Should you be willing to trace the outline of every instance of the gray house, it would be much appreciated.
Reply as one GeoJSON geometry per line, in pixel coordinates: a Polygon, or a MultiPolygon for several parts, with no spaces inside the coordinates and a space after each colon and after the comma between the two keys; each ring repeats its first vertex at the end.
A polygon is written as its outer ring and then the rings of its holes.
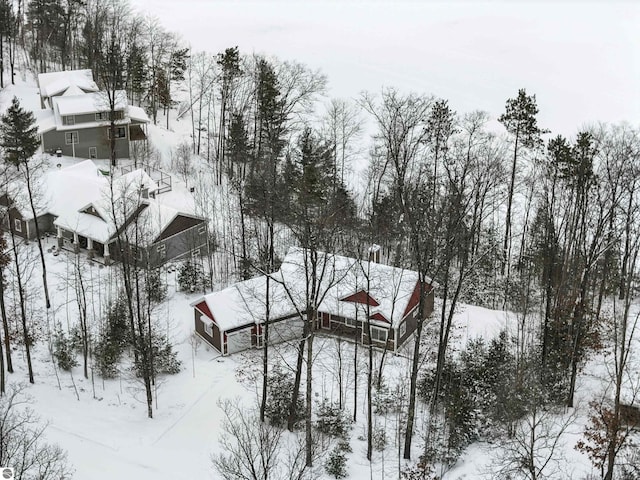
{"type": "Polygon", "coordinates": [[[55,235],[59,247],[78,252],[85,250],[89,256],[105,263],[122,259],[124,255],[130,255],[129,260],[136,263],[153,267],[161,265],[169,260],[204,255],[208,246],[207,224],[205,219],[177,208],[156,198],[158,187],[145,171],[139,169],[114,178],[103,175],[93,161],[87,160],[65,168],[52,170],[44,174],[35,219],[23,188],[18,188],[0,195],[0,208],[3,212],[2,221],[3,228],[27,239],[34,239],[36,221],[42,234],[55,235]]]}
{"type": "Polygon", "coordinates": [[[116,158],[128,158],[130,154],[130,142],[147,140],[146,127],[150,120],[142,108],[129,105],[125,91],[121,90],[115,92],[114,101],[115,107],[112,113],[107,92],[100,91],[93,79],[90,69],[38,74],[38,80],[42,110],[37,112],[38,130],[41,135],[43,152],[52,154],[56,153],[74,157],[94,159],[105,159],[110,157],[110,134],[111,115],[113,114],[116,127],[115,132],[116,158]]]}

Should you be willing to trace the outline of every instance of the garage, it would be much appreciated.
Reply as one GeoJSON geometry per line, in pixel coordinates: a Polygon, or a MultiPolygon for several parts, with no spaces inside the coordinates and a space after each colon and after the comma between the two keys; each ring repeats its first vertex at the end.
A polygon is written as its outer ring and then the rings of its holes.
{"type": "Polygon", "coordinates": [[[226,345],[227,349],[226,354],[231,354],[239,352],[251,348],[251,328],[249,327],[234,332],[225,334],[226,340],[226,345]]]}

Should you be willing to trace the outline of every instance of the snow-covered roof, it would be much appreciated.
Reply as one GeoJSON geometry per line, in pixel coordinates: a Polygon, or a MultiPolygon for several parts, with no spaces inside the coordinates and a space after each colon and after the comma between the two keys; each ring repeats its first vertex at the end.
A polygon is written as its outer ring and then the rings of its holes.
{"type": "Polygon", "coordinates": [[[101,218],[86,211],[92,205],[97,206],[101,201],[102,196],[106,194],[109,184],[108,178],[102,175],[93,161],[87,160],[75,165],[58,170],[49,172],[45,181],[48,199],[47,206],[48,212],[57,217],[54,224],[66,230],[72,231],[100,242],[106,242],[116,230],[111,225],[109,212],[95,208],[96,212],[101,218]]]}
{"type": "Polygon", "coordinates": [[[43,109],[35,112],[36,124],[38,128],[38,134],[42,134],[49,131],[56,129],[56,119],[55,115],[53,111],[49,109],[43,109]]]}
{"type": "Polygon", "coordinates": [[[127,236],[131,239],[135,238],[137,244],[146,246],[151,245],[181,212],[170,206],[154,201],[146,201],[144,206],[137,215],[137,221],[130,224],[127,230],[127,236]]]}
{"type": "MultiPolygon", "coordinates": [[[[192,304],[194,306],[204,301],[221,331],[228,331],[238,327],[258,323],[265,319],[265,312],[266,276],[260,276],[245,281],[239,282],[219,291],[208,294],[192,304]]],[[[296,309],[287,297],[281,283],[270,281],[270,315],[272,319],[288,315],[296,309]]]]}
{"type": "Polygon", "coordinates": [[[129,105],[127,114],[130,119],[134,121],[145,123],[149,123],[151,121],[143,108],[137,106],[129,105]]]}
{"type": "MultiPolygon", "coordinates": [[[[390,323],[394,328],[403,319],[419,277],[417,272],[381,264],[338,255],[321,253],[318,259],[317,268],[320,285],[317,291],[320,298],[319,311],[351,318],[365,318],[365,304],[349,301],[348,297],[365,291],[372,300],[369,310],[371,316],[384,317],[388,322],[373,319],[372,323],[390,323]]],[[[205,302],[207,308],[222,331],[264,321],[266,314],[266,276],[262,276],[238,283],[220,291],[209,293],[191,304],[195,306],[205,302]]],[[[290,249],[278,271],[271,275],[270,288],[270,318],[284,317],[304,310],[307,284],[305,262],[306,251],[295,247],[290,249]]],[[[426,279],[430,284],[432,279],[426,279]]]]}
{"type": "Polygon", "coordinates": [[[74,70],[59,72],[42,73],[38,75],[38,82],[40,89],[40,93],[42,97],[49,97],[63,93],[73,86],[75,91],[86,92],[97,92],[98,88],[93,79],[93,74],[89,68],[84,70],[74,70]]]}
{"type": "MultiPolygon", "coordinates": [[[[110,111],[110,107],[108,98],[106,92],[93,92],[93,93],[56,97],[53,100],[54,108],[60,116],[88,114],[99,112],[110,111]]],[[[125,91],[120,90],[115,92],[115,100],[114,111],[126,110],[128,103],[125,91]]]]}
{"type": "MultiPolygon", "coordinates": [[[[50,170],[44,174],[40,182],[36,213],[40,216],[48,213],[56,217],[54,225],[102,243],[112,240],[117,232],[113,218],[114,204],[116,214],[123,216],[116,222],[120,225],[127,223],[137,211],[137,221],[129,224],[130,239],[134,239],[132,231],[135,223],[140,226],[137,237],[137,245],[148,245],[154,242],[158,237],[178,215],[193,216],[152,198],[144,198],[143,192],[152,193],[158,190],[158,184],[142,169],[135,170],[113,179],[111,185],[109,177],[103,175],[92,160],[86,160],[65,168],[50,170]]],[[[16,188],[16,192],[10,192],[15,205],[26,220],[33,217],[24,189],[16,188]]]]}

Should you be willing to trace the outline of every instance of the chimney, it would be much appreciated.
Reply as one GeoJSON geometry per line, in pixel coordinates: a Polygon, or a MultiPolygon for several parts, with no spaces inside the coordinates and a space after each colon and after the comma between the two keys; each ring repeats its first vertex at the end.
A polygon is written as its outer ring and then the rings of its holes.
{"type": "Polygon", "coordinates": [[[381,248],[378,244],[373,244],[368,250],[368,261],[376,263],[380,263],[381,248]]]}

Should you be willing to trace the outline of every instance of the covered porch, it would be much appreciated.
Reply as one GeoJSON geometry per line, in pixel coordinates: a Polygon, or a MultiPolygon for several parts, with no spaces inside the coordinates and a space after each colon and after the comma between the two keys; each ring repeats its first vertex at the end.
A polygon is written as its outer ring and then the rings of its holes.
{"type": "Polygon", "coordinates": [[[108,265],[112,262],[111,251],[115,242],[104,243],[87,236],[80,235],[79,233],[66,230],[56,225],[57,246],[61,250],[63,249],[78,254],[82,251],[86,252],[88,257],[100,263],[108,265]]]}

